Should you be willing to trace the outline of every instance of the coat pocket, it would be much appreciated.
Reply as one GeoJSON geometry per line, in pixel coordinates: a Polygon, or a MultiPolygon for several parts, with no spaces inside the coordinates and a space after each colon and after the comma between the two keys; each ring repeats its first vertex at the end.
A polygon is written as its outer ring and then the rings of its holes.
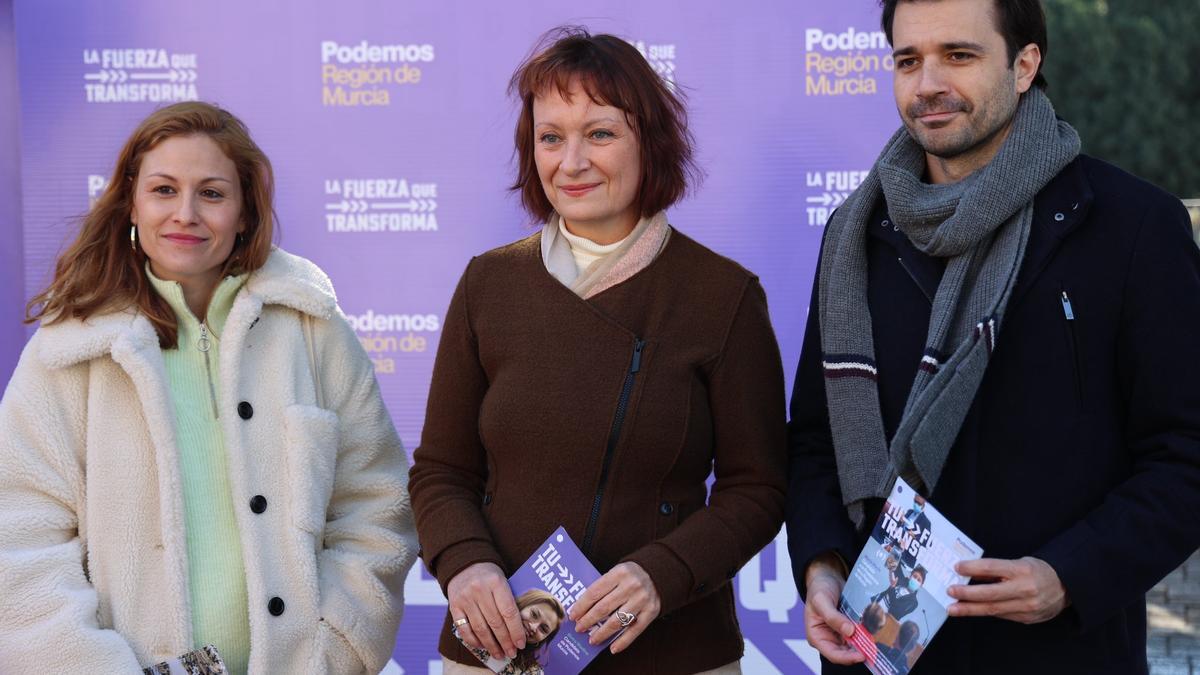
{"type": "Polygon", "coordinates": [[[1074,304],[1065,284],[1060,285],[1061,293],[1059,300],[1062,308],[1067,335],[1067,346],[1071,357],[1077,406],[1082,410],[1084,397],[1084,388],[1082,364],[1080,356],[1078,328],[1074,304]]]}
{"type": "Polygon", "coordinates": [[[328,675],[366,675],[367,671],[363,666],[350,644],[342,634],[322,618],[319,622],[308,669],[308,673],[324,673],[328,675]]]}
{"type": "Polygon", "coordinates": [[[293,523],[298,527],[319,537],[323,535],[328,507],[333,489],[339,441],[339,420],[335,413],[312,405],[294,404],[284,409],[284,438],[286,446],[287,469],[290,486],[290,506],[293,523]]]}

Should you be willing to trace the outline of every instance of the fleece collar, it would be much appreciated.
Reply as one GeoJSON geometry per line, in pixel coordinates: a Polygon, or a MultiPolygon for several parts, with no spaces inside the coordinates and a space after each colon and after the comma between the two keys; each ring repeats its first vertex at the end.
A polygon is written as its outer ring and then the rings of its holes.
{"type": "MultiPolygon", "coordinates": [[[[73,319],[40,327],[39,357],[48,368],[62,368],[109,354],[158,348],[158,337],[147,318],[132,308],[92,317],[85,321],[73,319]]],[[[336,311],[337,301],[332,284],[327,275],[310,261],[275,248],[262,268],[250,273],[235,299],[231,315],[268,305],[281,305],[320,319],[328,319],[336,311]]]]}

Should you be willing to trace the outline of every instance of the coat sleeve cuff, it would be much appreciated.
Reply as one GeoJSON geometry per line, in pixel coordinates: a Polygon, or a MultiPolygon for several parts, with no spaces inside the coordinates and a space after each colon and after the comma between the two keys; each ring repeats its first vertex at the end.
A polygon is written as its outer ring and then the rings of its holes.
{"type": "Polygon", "coordinates": [[[852,554],[847,550],[840,547],[817,552],[805,558],[792,558],[793,575],[796,587],[802,602],[806,602],[807,594],[806,573],[809,565],[821,555],[827,553],[832,553],[841,564],[844,570],[847,581],[857,556],[852,554]]]}
{"type": "Polygon", "coordinates": [[[465,568],[477,563],[490,562],[496,564],[507,575],[504,562],[499,554],[491,544],[483,541],[475,540],[467,540],[449,546],[444,549],[432,559],[427,559],[428,567],[437,580],[445,596],[449,582],[465,568]]]}
{"type": "Polygon", "coordinates": [[[635,563],[642,567],[650,577],[660,598],[660,615],[668,614],[712,589],[704,581],[696,582],[690,569],[670,548],[658,542],[654,542],[637,550],[622,560],[635,563]]]}
{"type": "Polygon", "coordinates": [[[802,514],[798,516],[790,513],[788,523],[788,546],[795,585],[802,599],[807,598],[806,573],[808,566],[820,555],[832,552],[839,558],[846,568],[848,576],[860,552],[853,527],[844,515],[844,509],[832,511],[828,521],[820,525],[811,522],[814,518],[810,515],[802,514]],[[844,524],[828,522],[838,518],[846,519],[844,524]]]}
{"type": "Polygon", "coordinates": [[[1112,584],[1098,577],[1095,562],[1103,553],[1095,548],[1093,536],[1086,522],[1081,522],[1054,538],[1032,555],[1046,562],[1054,569],[1065,589],[1070,604],[1064,612],[1072,621],[1074,628],[1081,633],[1087,632],[1105,622],[1117,608],[1108,606],[1103,599],[1111,594],[1105,592],[1112,584]]]}

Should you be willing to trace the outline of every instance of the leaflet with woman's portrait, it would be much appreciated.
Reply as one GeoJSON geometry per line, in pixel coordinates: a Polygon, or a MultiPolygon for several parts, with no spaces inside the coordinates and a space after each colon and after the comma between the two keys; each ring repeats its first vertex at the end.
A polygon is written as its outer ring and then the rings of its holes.
{"type": "Polygon", "coordinates": [[[527,645],[514,659],[496,658],[484,650],[471,650],[488,668],[502,675],[576,675],[618,636],[619,632],[601,644],[593,646],[588,643],[589,634],[599,628],[599,624],[586,633],[575,632],[576,624],[566,615],[570,608],[588,587],[602,576],[582,553],[561,525],[508,580],[521,615],[521,623],[526,632],[527,645]]]}

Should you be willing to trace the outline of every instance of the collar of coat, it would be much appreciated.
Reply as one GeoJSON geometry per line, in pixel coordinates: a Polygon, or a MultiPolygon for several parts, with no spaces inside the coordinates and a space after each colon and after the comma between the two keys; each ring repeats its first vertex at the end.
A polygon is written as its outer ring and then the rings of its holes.
{"type": "MultiPolygon", "coordinates": [[[[248,328],[266,305],[281,305],[320,319],[328,319],[336,311],[337,301],[332,284],[327,275],[310,261],[275,247],[263,267],[251,273],[235,300],[226,326],[248,328]]],[[[139,351],[150,348],[158,349],[158,338],[150,322],[133,308],[92,317],[83,322],[75,319],[39,327],[42,334],[38,355],[48,368],[63,368],[108,354],[124,351],[139,351]]]]}
{"type": "MultiPolygon", "coordinates": [[[[1099,161],[1081,153],[1041,190],[1035,198],[1033,220],[1024,260],[1008,306],[1010,314],[1029,290],[1067,237],[1086,221],[1096,194],[1088,177],[1088,168],[1099,161]]],[[[913,280],[931,303],[936,295],[944,266],[944,261],[920,253],[897,227],[868,227],[869,236],[882,241],[896,250],[898,255],[902,256],[913,280]]],[[[891,220],[884,204],[872,217],[891,220]]]]}

